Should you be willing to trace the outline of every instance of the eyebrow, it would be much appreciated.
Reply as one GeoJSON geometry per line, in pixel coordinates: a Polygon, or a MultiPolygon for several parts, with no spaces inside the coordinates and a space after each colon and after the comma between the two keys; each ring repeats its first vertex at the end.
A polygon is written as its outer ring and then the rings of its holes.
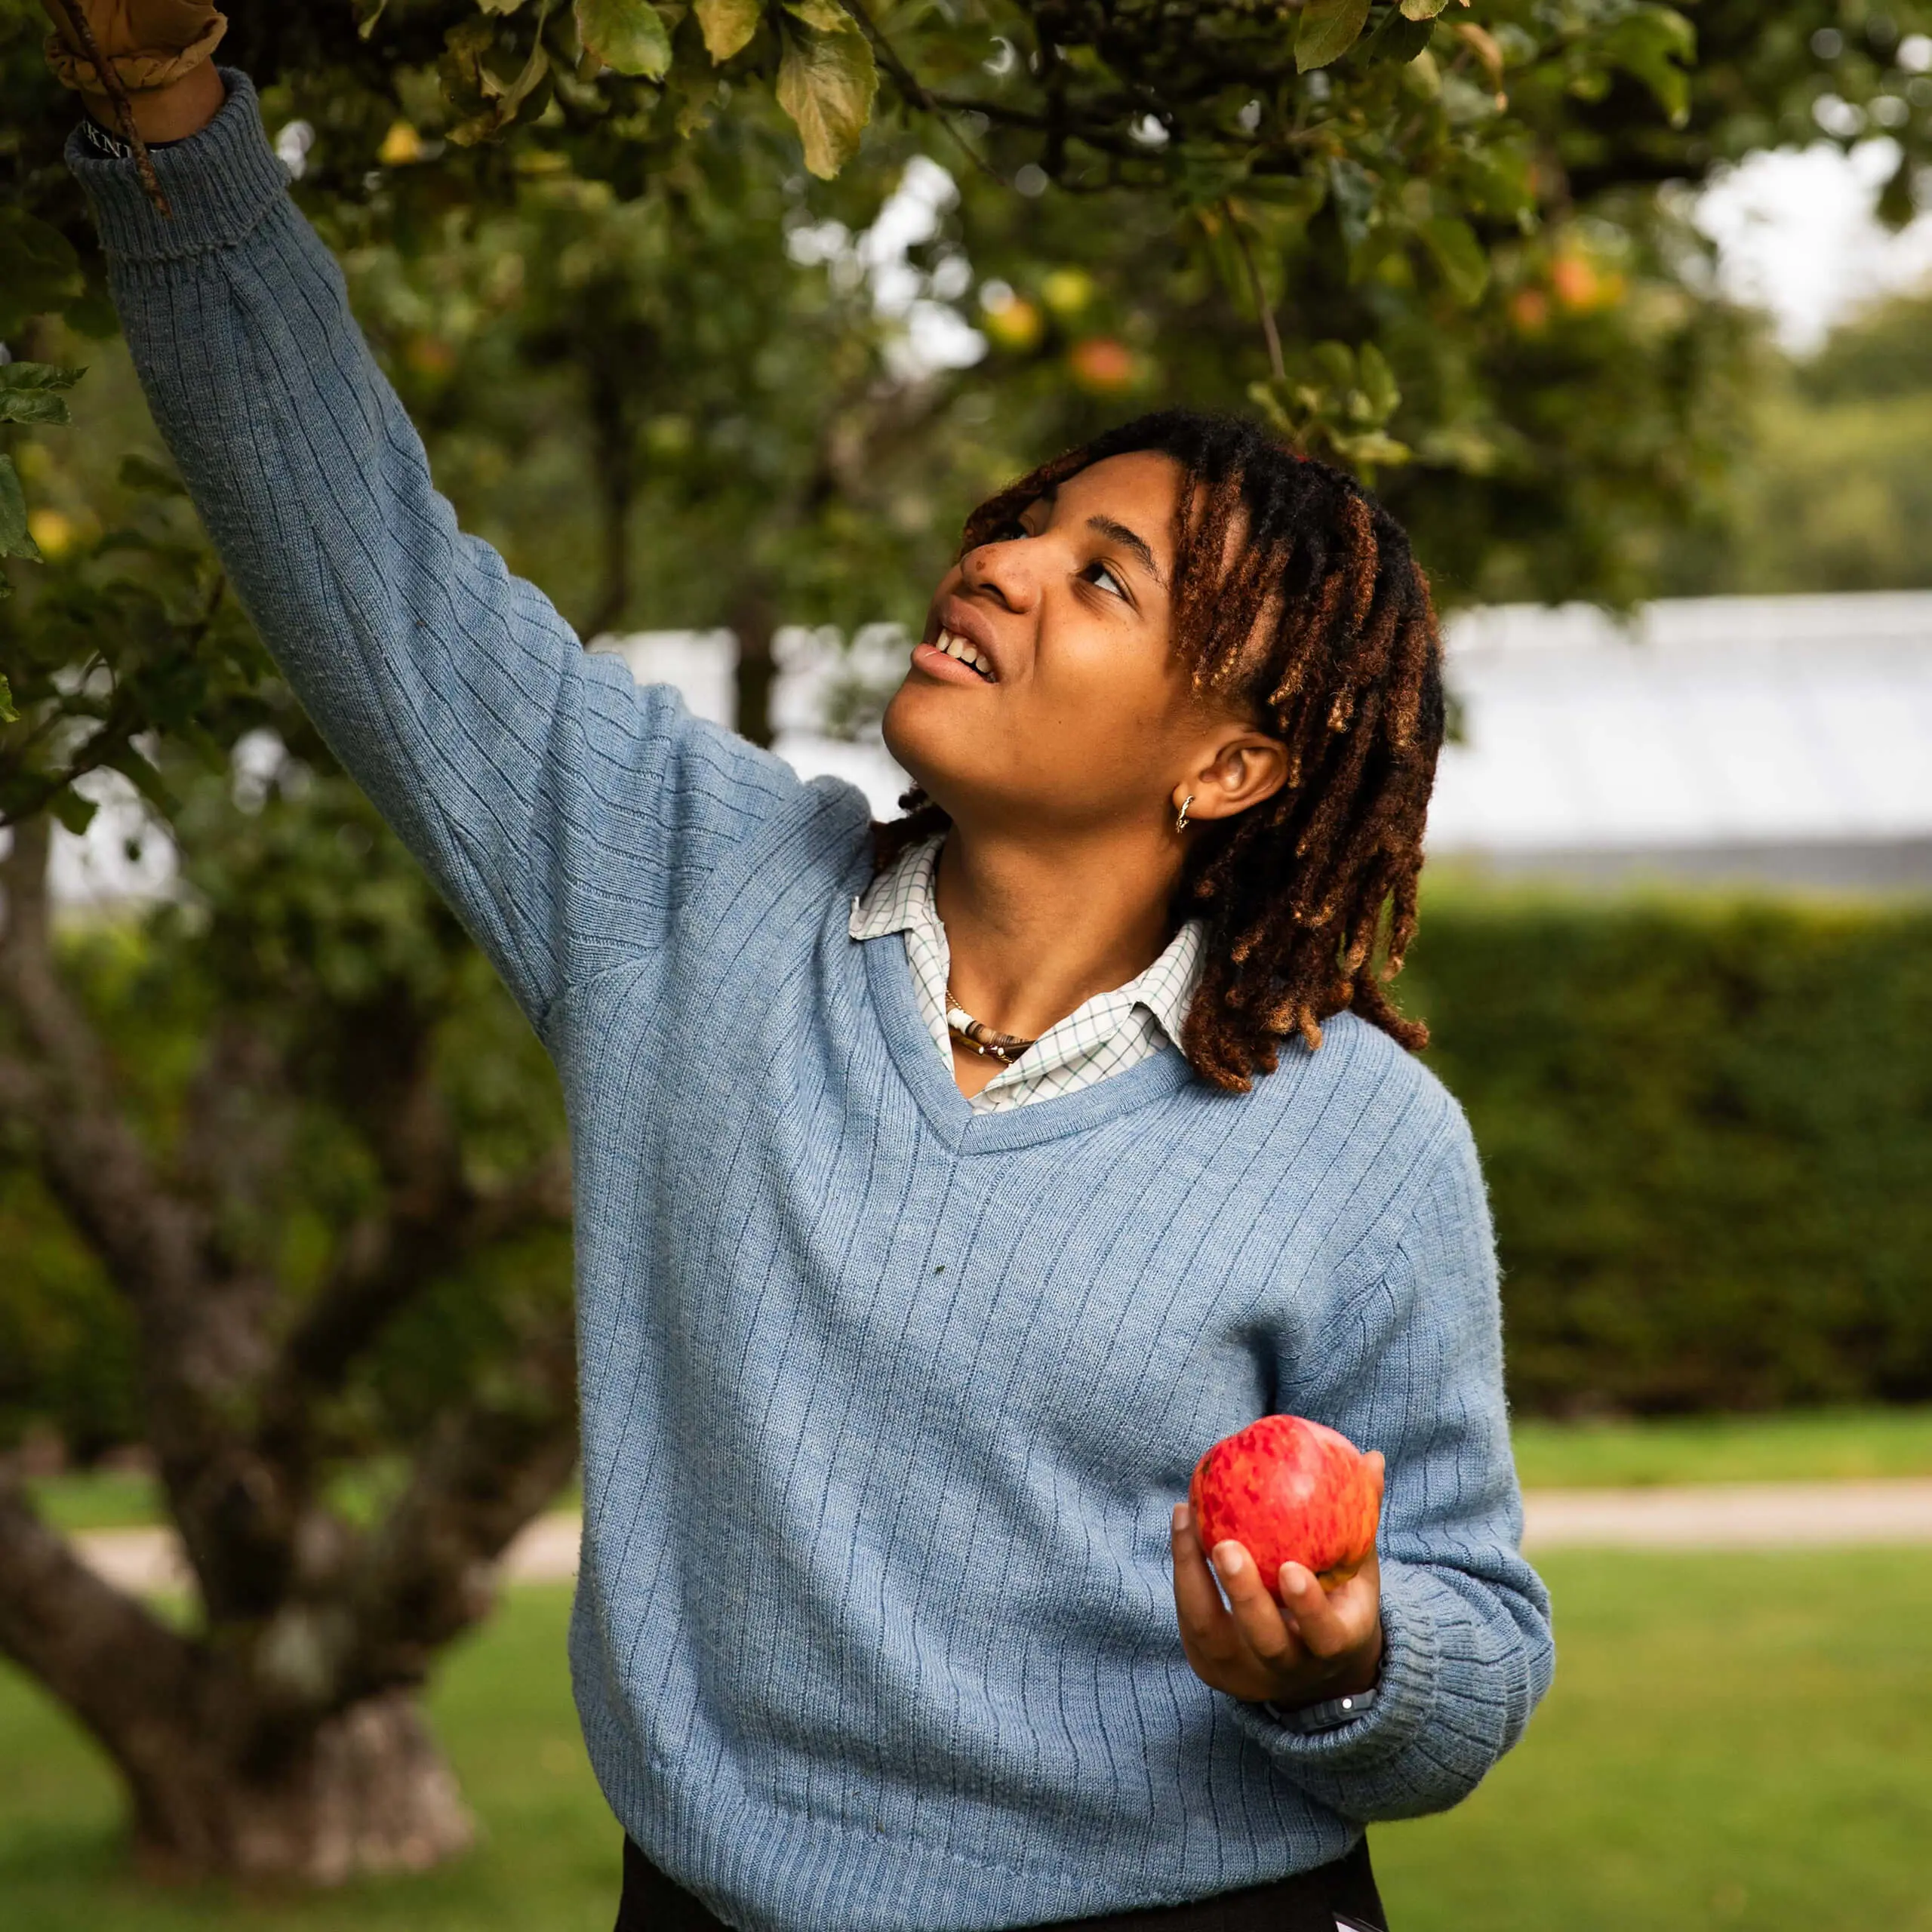
{"type": "Polygon", "coordinates": [[[1152,550],[1146,541],[1130,528],[1105,515],[1094,515],[1088,519],[1089,528],[1112,540],[1138,558],[1156,583],[1164,586],[1164,580],[1152,550]]]}

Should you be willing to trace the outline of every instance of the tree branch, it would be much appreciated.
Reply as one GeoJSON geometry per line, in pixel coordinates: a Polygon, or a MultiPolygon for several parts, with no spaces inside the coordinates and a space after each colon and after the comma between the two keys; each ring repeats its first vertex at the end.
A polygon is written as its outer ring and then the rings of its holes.
{"type": "Polygon", "coordinates": [[[630,601],[629,527],[637,480],[635,426],[629,405],[632,388],[602,355],[594,359],[589,372],[593,470],[598,487],[604,580],[583,634],[589,639],[615,629],[630,601]]]}
{"type": "Polygon", "coordinates": [[[19,1051],[0,1060],[0,1101],[29,1131],[42,1177],[68,1220],[97,1256],[137,1317],[145,1417],[174,1509],[211,1616],[247,1613],[274,1592],[288,1563],[292,1521],[283,1484],[237,1432],[237,1397],[262,1371],[264,1284],[257,1276],[211,1266],[209,1221],[198,1205],[163,1184],[128,1119],[106,1051],[84,1012],[62,985],[54,962],[46,874],[49,830],[44,818],[15,828],[13,849],[0,866],[8,915],[0,938],[0,1006],[11,1016],[19,1051]]]}
{"type": "Polygon", "coordinates": [[[512,1537],[554,1498],[577,1461],[574,1358],[569,1324],[561,1318],[551,1328],[531,1334],[515,1361],[513,1388],[494,1401],[476,1400],[445,1417],[417,1460],[408,1487],[324,1595],[291,1602],[265,1627],[254,1652],[254,1675],[269,1709],[291,1716],[325,1715],[385,1690],[422,1681],[442,1646],[488,1614],[494,1602],[497,1564],[512,1537]]]}
{"type": "Polygon", "coordinates": [[[118,1759],[162,1771],[172,1743],[193,1725],[200,1659],[193,1646],[86,1567],[66,1540],[42,1522],[14,1481],[0,1478],[0,1647],[61,1702],[118,1759]]]}
{"type": "Polygon", "coordinates": [[[80,42],[82,51],[92,66],[100,89],[111,103],[122,137],[132,150],[137,174],[152,204],[164,217],[171,217],[172,208],[158,181],[147,146],[140,132],[127,89],[113,64],[104,57],[81,0],[73,0],[73,4],[63,5],[62,11],[80,42]]]}
{"type": "Polygon", "coordinates": [[[971,144],[944,110],[945,103],[924,85],[875,23],[861,0],[838,0],[845,11],[855,20],[873,49],[875,57],[908,103],[932,115],[943,131],[977,169],[1005,186],[1011,184],[971,144]]]}
{"type": "Polygon", "coordinates": [[[260,1410],[260,1441],[269,1454],[288,1454],[310,1433],[310,1419],[318,1400],[338,1388],[348,1367],[412,1296],[470,1253],[533,1228],[568,1223],[570,1212],[568,1159],[560,1150],[506,1187],[487,1195],[475,1195],[454,1174],[443,1186],[426,1190],[397,1189],[399,1207],[357,1225],[346,1240],[331,1273],[288,1337],[265,1383],[260,1410]]]}
{"type": "Polygon", "coordinates": [[[16,1063],[29,1077],[13,1081],[12,1104],[25,1108],[50,1184],[122,1290],[138,1303],[165,1297],[180,1277],[194,1275],[193,1233],[180,1208],[158,1185],[146,1154],[125,1123],[106,1052],[85,1015],[60,986],[54,964],[47,867],[51,841],[49,823],[43,817],[14,826],[12,848],[0,865],[7,917],[0,933],[0,985],[25,1053],[16,1063]]]}
{"type": "Polygon", "coordinates": [[[1272,374],[1277,383],[1285,384],[1286,375],[1282,348],[1272,309],[1266,297],[1260,272],[1239,220],[1231,202],[1223,199],[1223,212],[1245,269],[1269,354],[1272,374]]]}
{"type": "Polygon", "coordinates": [[[220,1014],[210,1029],[206,1051],[188,1091],[171,1166],[172,1177],[184,1194],[205,1204],[209,1214],[211,1265],[229,1272],[249,1266],[255,1257],[234,1252],[220,1231],[223,1223],[262,1218],[287,1170],[292,1127],[289,1075],[281,1054],[266,1032],[243,1008],[220,1014]]]}

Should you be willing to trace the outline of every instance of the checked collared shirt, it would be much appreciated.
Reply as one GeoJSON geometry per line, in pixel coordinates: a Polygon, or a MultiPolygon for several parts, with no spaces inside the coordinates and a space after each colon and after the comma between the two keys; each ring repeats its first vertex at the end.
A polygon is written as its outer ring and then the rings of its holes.
{"type": "MultiPolygon", "coordinates": [[[[1118,989],[1094,996],[1048,1029],[1021,1057],[1003,1069],[968,1103],[976,1113],[997,1112],[1079,1091],[1165,1050],[1179,1050],[1182,1027],[1199,980],[1203,929],[1198,919],[1183,924],[1164,952],[1141,974],[1118,989]]],[[[908,848],[854,901],[848,930],[853,940],[863,941],[902,933],[921,1013],[949,1072],[954,1061],[946,1017],[950,946],[937,908],[934,880],[943,838],[937,837],[908,848]]]]}

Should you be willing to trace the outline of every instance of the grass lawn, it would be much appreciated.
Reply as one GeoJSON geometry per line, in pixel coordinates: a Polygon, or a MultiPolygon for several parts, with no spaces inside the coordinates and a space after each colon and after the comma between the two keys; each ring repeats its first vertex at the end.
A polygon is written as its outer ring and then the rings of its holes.
{"type": "MultiPolygon", "coordinates": [[[[1690,1932],[1736,1926],[1764,1932],[1932,1932],[1925,1851],[1932,1828],[1932,1550],[1835,1553],[1829,1566],[1784,1555],[1667,1558],[1583,1551],[1553,1555],[1544,1566],[1557,1598],[1561,1660],[1558,1684],[1523,1746],[1469,1804],[1446,1817],[1377,1829],[1372,1841],[1398,1932],[1690,1932]]],[[[515,1592],[486,1633],[453,1656],[434,1696],[435,1716],[485,1830],[481,1849],[453,1870],[321,1899],[239,1898],[220,1892],[151,1893],[127,1877],[119,1856],[114,1788],[85,1743],[17,1676],[0,1676],[0,1919],[33,1932],[380,1932],[608,1931],[614,1908],[617,1835],[592,1783],[572,1722],[561,1649],[568,1593],[536,1587],[515,1592]]]]}
{"type": "Polygon", "coordinates": [[[1526,1487],[1637,1485],[1749,1481],[1798,1481],[1932,1475],[1932,1407],[1826,1409],[1746,1417],[1718,1416],[1577,1423],[1519,1420],[1513,1431],[1519,1473],[1526,1487]]]}
{"type": "Polygon", "coordinates": [[[57,1527],[68,1532],[149,1524],[162,1520],[157,1484],[151,1477],[130,1472],[95,1469],[29,1480],[27,1490],[42,1515],[57,1527]]]}

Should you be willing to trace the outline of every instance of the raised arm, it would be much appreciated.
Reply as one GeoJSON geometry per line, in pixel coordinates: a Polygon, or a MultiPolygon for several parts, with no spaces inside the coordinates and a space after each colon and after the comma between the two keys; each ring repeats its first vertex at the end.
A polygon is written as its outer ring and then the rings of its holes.
{"type": "MultiPolygon", "coordinates": [[[[96,209],[121,316],[151,406],[208,529],[263,638],[331,745],[441,886],[534,1018],[570,983],[660,943],[679,902],[763,823],[801,804],[798,783],[783,764],[689,715],[669,689],[638,690],[619,660],[586,655],[560,614],[485,543],[464,536],[432,483],[423,446],[358,331],[334,262],[291,202],[245,76],[206,68],[217,110],[205,127],[152,155],[172,219],[152,207],[133,168],[77,133],[69,159],[96,209]]],[[[148,132],[160,139],[197,112],[177,97],[173,117],[147,103],[148,132]]]]}

